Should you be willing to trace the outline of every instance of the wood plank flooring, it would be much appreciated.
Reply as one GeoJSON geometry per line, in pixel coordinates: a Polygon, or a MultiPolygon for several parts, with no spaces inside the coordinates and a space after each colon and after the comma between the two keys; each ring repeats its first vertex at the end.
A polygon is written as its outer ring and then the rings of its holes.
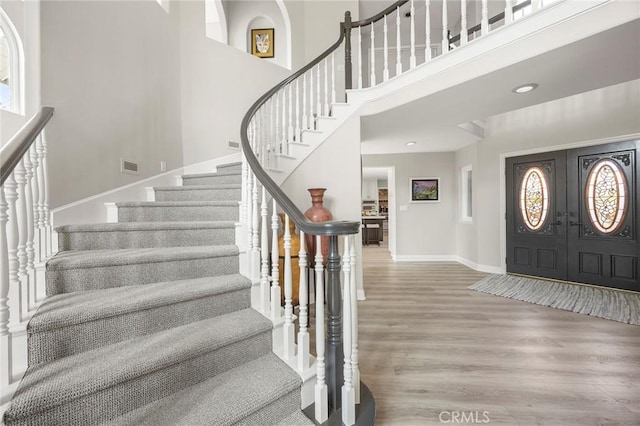
{"type": "Polygon", "coordinates": [[[361,375],[377,400],[377,425],[435,425],[450,424],[531,425],[640,425],[640,327],[619,323],[475,292],[466,288],[486,275],[456,263],[392,263],[386,247],[366,246],[364,250],[364,281],[367,300],[359,302],[360,326],[359,342],[361,375]]]}

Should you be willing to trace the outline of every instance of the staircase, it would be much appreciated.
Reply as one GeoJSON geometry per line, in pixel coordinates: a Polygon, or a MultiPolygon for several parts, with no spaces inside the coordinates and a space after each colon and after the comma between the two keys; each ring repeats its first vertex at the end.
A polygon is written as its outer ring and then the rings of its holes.
{"type": "Polygon", "coordinates": [[[239,163],[217,167],[217,173],[183,176],[183,186],[154,188],[156,202],[118,202],[118,223],[61,226],[58,230],[60,252],[48,261],[46,271],[47,297],[28,324],[28,369],[4,418],[6,425],[226,425],[230,424],[281,425],[313,424],[301,411],[301,377],[272,352],[272,322],[251,308],[251,281],[239,274],[239,252],[234,242],[241,188],[241,169],[239,163]]]}

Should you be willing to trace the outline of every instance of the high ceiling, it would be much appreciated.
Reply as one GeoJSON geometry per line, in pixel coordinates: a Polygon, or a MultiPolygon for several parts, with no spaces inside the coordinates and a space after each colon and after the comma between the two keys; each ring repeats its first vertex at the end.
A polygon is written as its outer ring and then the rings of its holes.
{"type": "Polygon", "coordinates": [[[454,151],[478,140],[477,136],[459,128],[458,124],[476,121],[480,123],[495,115],[640,78],[640,20],[630,22],[492,73],[381,113],[362,117],[362,154],[375,154],[410,152],[454,151]],[[519,95],[512,92],[513,87],[530,82],[538,83],[539,87],[530,93],[519,95]],[[406,146],[407,141],[416,141],[414,146],[406,146]]]}

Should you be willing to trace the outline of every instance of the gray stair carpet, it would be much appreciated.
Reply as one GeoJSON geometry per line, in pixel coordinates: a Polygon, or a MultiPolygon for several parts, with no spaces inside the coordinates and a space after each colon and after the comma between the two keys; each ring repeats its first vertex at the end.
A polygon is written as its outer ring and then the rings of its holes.
{"type": "Polygon", "coordinates": [[[240,196],[240,162],[217,167],[217,173],[183,176],[183,187],[156,188],[156,202],[118,202],[118,223],[77,225],[58,227],[60,252],[48,261],[46,267],[46,287],[48,296],[27,325],[28,368],[3,418],[6,426],[167,425],[296,425],[314,424],[300,412],[301,377],[272,353],[272,322],[251,308],[251,282],[239,274],[239,252],[234,243],[240,196]]]}
{"type": "Polygon", "coordinates": [[[161,202],[156,201],[152,202],[126,202],[116,203],[118,211],[118,222],[138,222],[193,221],[238,221],[239,207],[238,201],[173,201],[161,202]]]}
{"type": "Polygon", "coordinates": [[[235,243],[235,221],[214,221],[210,222],[194,221],[192,222],[140,222],[75,225],[69,225],[56,228],[58,235],[60,250],[85,250],[131,248],[174,247],[210,245],[213,243],[230,245],[235,243]],[[99,232],[99,238],[95,238],[99,232]]]}

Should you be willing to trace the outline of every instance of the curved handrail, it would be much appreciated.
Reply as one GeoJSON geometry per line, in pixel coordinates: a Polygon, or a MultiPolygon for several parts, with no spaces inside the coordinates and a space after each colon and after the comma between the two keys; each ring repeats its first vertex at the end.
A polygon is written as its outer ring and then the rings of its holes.
{"type": "Polygon", "coordinates": [[[13,171],[16,166],[31,146],[34,141],[46,125],[54,113],[54,108],[50,107],[42,107],[41,110],[32,117],[0,151],[0,174],[1,176],[0,185],[3,184],[13,171]]]}
{"type": "Polygon", "coordinates": [[[311,235],[341,235],[356,234],[360,226],[360,221],[333,221],[318,223],[309,221],[297,207],[271,178],[262,167],[252,150],[248,137],[249,124],[254,115],[264,103],[282,88],[315,66],[337,49],[345,38],[344,23],[340,24],[340,37],[335,43],[311,62],[278,84],[263,95],[252,105],[243,118],[241,126],[241,143],[245,157],[256,177],[300,230],[311,235]]]}
{"type": "Polygon", "coordinates": [[[409,2],[409,0],[399,0],[381,12],[368,19],[356,21],[352,22],[351,27],[358,27],[368,25],[381,19],[385,16],[389,14],[398,8],[409,2]]]}

